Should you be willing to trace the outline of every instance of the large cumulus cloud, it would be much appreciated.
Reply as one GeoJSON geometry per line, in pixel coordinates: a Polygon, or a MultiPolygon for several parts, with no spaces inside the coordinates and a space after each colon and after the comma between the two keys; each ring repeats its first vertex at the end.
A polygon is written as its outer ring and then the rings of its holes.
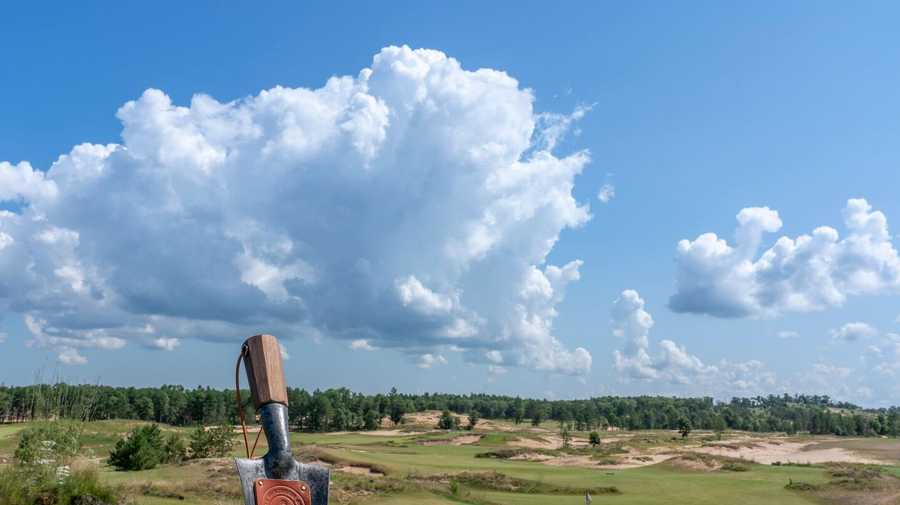
{"type": "Polygon", "coordinates": [[[152,89],[120,108],[122,145],[78,145],[43,172],[25,164],[0,163],[0,201],[16,200],[21,211],[0,214],[0,310],[25,316],[36,343],[59,349],[63,362],[84,363],[80,349],[115,348],[133,340],[151,348],[174,350],[182,338],[231,340],[264,330],[285,337],[324,336],[404,351],[428,363],[438,363],[438,351],[460,351],[471,360],[550,371],[577,374],[589,371],[592,356],[582,348],[568,349],[551,329],[567,284],[578,279],[579,260],[557,266],[544,263],[563,229],[584,224],[590,211],[571,196],[575,177],[590,159],[585,151],[561,157],[551,152],[569,116],[550,121],[533,110],[533,95],[505,73],[488,69],[469,71],[441,52],[389,46],[355,77],[332,77],[319,89],[274,87],[242,100],[225,103],[197,94],[188,106],[175,105],[164,92],[152,89]]]}
{"type": "Polygon", "coordinates": [[[670,298],[669,306],[676,312],[704,313],[720,317],[772,316],[787,312],[808,312],[841,305],[848,296],[889,292],[897,292],[900,287],[900,258],[892,243],[885,214],[874,210],[865,199],[850,199],[842,213],[848,236],[840,238],[837,230],[827,226],[818,227],[809,235],[779,238],[772,247],[758,254],[763,234],[777,232],[783,225],[778,213],[766,207],[744,209],[737,215],[738,225],[733,246],[713,233],[705,233],[693,240],[682,240],[676,248],[677,292],[670,298]]]}
{"type": "Polygon", "coordinates": [[[763,363],[757,360],[742,362],[720,361],[714,365],[704,363],[701,358],[688,352],[685,346],[668,339],[660,340],[656,353],[651,351],[649,332],[655,323],[651,315],[645,308],[645,301],[637,291],[628,289],[623,291],[612,305],[611,320],[614,336],[625,340],[624,348],[613,352],[615,369],[625,381],[635,380],[647,382],[661,382],[690,387],[690,392],[714,393],[724,397],[730,394],[749,394],[772,390],[775,385],[775,374],[767,369],[763,363]]]}

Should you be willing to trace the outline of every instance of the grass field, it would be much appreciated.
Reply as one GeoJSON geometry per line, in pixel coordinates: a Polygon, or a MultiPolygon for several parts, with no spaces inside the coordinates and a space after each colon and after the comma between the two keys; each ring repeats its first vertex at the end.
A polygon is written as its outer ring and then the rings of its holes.
{"type": "MultiPolygon", "coordinates": [[[[594,503],[690,505],[737,504],[757,505],[893,503],[889,501],[858,501],[878,490],[886,498],[900,496],[898,456],[900,441],[885,439],[822,439],[803,437],[804,449],[838,451],[883,459],[883,465],[852,465],[846,468],[880,468],[876,482],[854,483],[859,489],[836,485],[849,479],[829,465],[767,465],[693,452],[721,442],[729,447],[787,444],[786,437],[728,433],[722,442],[708,433],[695,433],[686,442],[668,432],[605,433],[605,443],[595,450],[583,447],[565,451],[558,449],[522,449],[537,444],[552,445],[554,433],[492,422],[487,430],[449,433],[432,431],[425,425],[407,427],[408,432],[321,434],[293,433],[292,438],[298,459],[333,466],[332,504],[370,504],[387,505],[468,503],[478,505],[582,504],[585,489],[593,489],[594,503]],[[811,486],[807,488],[787,489],[790,482],[811,486]],[[502,456],[493,458],[476,456],[491,451],[502,456]],[[625,464],[646,461],[635,468],[625,464]]],[[[84,458],[100,465],[102,478],[109,483],[122,486],[137,504],[158,505],[193,503],[204,505],[242,503],[230,458],[199,460],[137,472],[118,472],[104,465],[104,460],[116,440],[139,422],[129,421],[104,421],[86,424],[84,458]]],[[[0,426],[0,458],[9,462],[23,425],[0,426]]],[[[167,430],[189,431],[165,426],[167,430]]],[[[265,443],[257,453],[265,452],[265,443]]]]}

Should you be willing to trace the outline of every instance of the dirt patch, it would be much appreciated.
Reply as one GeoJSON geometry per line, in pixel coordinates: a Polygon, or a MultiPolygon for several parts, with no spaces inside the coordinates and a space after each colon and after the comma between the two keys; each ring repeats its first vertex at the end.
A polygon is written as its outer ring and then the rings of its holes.
{"type": "Polygon", "coordinates": [[[513,460],[518,460],[539,462],[543,462],[554,459],[554,456],[533,452],[524,452],[510,458],[508,459],[513,460]]]}
{"type": "Polygon", "coordinates": [[[707,454],[742,459],[762,464],[782,463],[817,464],[830,462],[876,464],[882,462],[839,447],[815,448],[813,442],[760,441],[752,443],[711,444],[704,447],[690,448],[690,451],[707,454]]]}
{"type": "Polygon", "coordinates": [[[812,444],[805,449],[806,451],[824,449],[839,448],[847,450],[857,454],[894,464],[900,463],[900,440],[891,438],[876,438],[871,438],[841,439],[829,440],[825,440],[812,444]]]}
{"type": "Polygon", "coordinates": [[[434,410],[436,411],[425,411],[413,413],[409,413],[404,415],[405,424],[424,425],[434,428],[436,426],[443,412],[434,410]]]}
{"type": "MultiPolygon", "coordinates": [[[[562,448],[563,443],[561,437],[557,435],[545,435],[539,437],[529,438],[522,438],[508,443],[509,446],[531,449],[538,449],[553,450],[562,448]]],[[[571,448],[583,448],[589,445],[588,439],[577,437],[573,437],[570,441],[571,448]]]]}
{"type": "Polygon", "coordinates": [[[421,442],[421,445],[429,446],[444,445],[448,445],[457,446],[474,444],[479,442],[483,436],[480,435],[465,435],[449,439],[429,440],[421,442]]]}
{"type": "Polygon", "coordinates": [[[332,467],[337,471],[350,474],[367,476],[372,477],[384,477],[385,473],[370,467],[359,465],[343,465],[332,467]]]}

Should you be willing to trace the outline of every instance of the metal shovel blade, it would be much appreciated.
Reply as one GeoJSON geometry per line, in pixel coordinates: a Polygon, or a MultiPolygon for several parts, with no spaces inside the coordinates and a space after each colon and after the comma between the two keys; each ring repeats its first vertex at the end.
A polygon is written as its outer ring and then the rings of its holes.
{"type": "MultiPolygon", "coordinates": [[[[312,501],[311,505],[328,505],[329,470],[316,465],[303,464],[295,461],[295,470],[284,476],[282,480],[298,480],[306,483],[310,486],[312,501]]],[[[245,505],[256,505],[254,485],[258,479],[274,479],[271,475],[266,472],[263,461],[259,459],[236,458],[236,465],[240,478],[245,505]]]]}
{"type": "Polygon", "coordinates": [[[236,458],[235,462],[241,484],[245,505],[265,505],[256,503],[255,486],[259,479],[290,480],[304,482],[309,486],[313,505],[327,505],[330,479],[330,472],[327,468],[297,462],[293,457],[289,443],[287,425],[287,407],[277,403],[271,403],[260,408],[261,421],[269,447],[269,452],[261,459],[236,458]]]}

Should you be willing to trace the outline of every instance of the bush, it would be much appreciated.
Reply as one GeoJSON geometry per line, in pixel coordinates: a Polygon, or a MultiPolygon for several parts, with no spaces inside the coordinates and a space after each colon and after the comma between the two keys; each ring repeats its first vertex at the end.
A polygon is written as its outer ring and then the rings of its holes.
{"type": "Polygon", "coordinates": [[[95,468],[78,469],[61,478],[54,468],[47,466],[31,466],[15,465],[0,468],[0,505],[23,505],[42,504],[65,505],[113,505],[119,502],[117,489],[101,484],[95,468]]]}
{"type": "Polygon", "coordinates": [[[601,439],[599,433],[596,431],[592,431],[589,435],[589,442],[591,446],[595,448],[601,444],[601,439]]]}
{"type": "Polygon", "coordinates": [[[166,458],[162,433],[157,425],[146,425],[138,427],[131,431],[129,435],[117,442],[115,448],[111,451],[108,463],[119,470],[144,470],[154,468],[166,458]]]}
{"type": "Polygon", "coordinates": [[[475,429],[480,419],[479,413],[474,410],[468,415],[468,424],[466,428],[467,430],[471,431],[475,429]]]}
{"type": "Polygon", "coordinates": [[[190,449],[192,458],[224,457],[231,452],[234,442],[233,438],[232,427],[228,425],[223,425],[206,429],[202,425],[198,425],[191,435],[190,449]]]}
{"type": "Polygon", "coordinates": [[[166,436],[163,448],[163,462],[178,464],[187,459],[188,455],[187,447],[182,437],[176,433],[171,433],[166,436]]]}
{"type": "Polygon", "coordinates": [[[25,465],[61,465],[66,463],[79,453],[81,446],[81,439],[82,429],[80,424],[62,422],[46,422],[25,429],[22,433],[14,456],[18,462],[25,465]]]}
{"type": "Polygon", "coordinates": [[[451,414],[449,410],[444,410],[438,422],[438,429],[449,430],[454,430],[458,428],[458,421],[456,417],[451,414]]]}

